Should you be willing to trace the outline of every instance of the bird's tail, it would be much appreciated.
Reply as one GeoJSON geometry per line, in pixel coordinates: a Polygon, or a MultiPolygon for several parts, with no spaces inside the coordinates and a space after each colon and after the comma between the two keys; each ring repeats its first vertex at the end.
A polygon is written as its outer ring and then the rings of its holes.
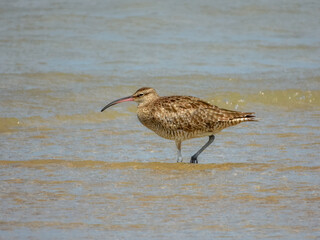
{"type": "Polygon", "coordinates": [[[238,125],[240,123],[250,121],[258,121],[255,116],[255,113],[251,112],[237,112],[237,114],[233,114],[235,115],[229,119],[226,123],[227,126],[231,126],[238,125]]]}
{"type": "Polygon", "coordinates": [[[238,115],[240,116],[235,116],[234,120],[247,121],[258,121],[258,119],[256,117],[254,112],[248,112],[242,113],[242,112],[238,115]]]}
{"type": "Polygon", "coordinates": [[[226,125],[231,126],[236,125],[242,122],[251,121],[258,121],[258,119],[256,119],[255,114],[254,112],[241,112],[224,109],[221,109],[221,112],[224,116],[224,120],[223,118],[222,122],[225,122],[226,125]]]}
{"type": "Polygon", "coordinates": [[[257,120],[254,112],[241,112],[232,110],[224,109],[220,109],[220,114],[223,116],[221,120],[224,121],[237,121],[241,122],[246,121],[258,121],[258,118],[257,120]]]}

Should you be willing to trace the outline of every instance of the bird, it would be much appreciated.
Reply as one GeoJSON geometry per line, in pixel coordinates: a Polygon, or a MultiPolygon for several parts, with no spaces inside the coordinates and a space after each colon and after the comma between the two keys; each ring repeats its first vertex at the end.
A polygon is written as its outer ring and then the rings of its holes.
{"type": "Polygon", "coordinates": [[[190,163],[198,163],[198,156],[215,140],[215,135],[225,128],[236,125],[242,122],[253,121],[257,121],[254,112],[241,112],[220,108],[196,97],[188,96],[166,96],[160,97],[154,88],[148,87],[142,87],[133,94],[129,96],[118,99],[111,102],[101,109],[101,112],[114,105],[124,102],[133,101],[137,103],[137,116],[140,122],[146,127],[154,132],[161,137],[170,140],[174,140],[177,148],[177,162],[182,162],[181,145],[183,141],[190,139],[204,137],[209,137],[209,140],[190,158],[190,163]]]}

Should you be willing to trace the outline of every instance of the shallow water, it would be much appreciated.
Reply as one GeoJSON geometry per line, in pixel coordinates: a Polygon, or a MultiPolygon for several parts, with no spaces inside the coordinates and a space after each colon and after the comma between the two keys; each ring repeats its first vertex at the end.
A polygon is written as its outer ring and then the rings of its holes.
{"type": "MultiPolygon", "coordinates": [[[[257,239],[318,239],[320,235],[320,179],[319,175],[320,137],[320,57],[319,4],[315,1],[242,1],[238,3],[221,1],[96,1],[24,1],[0,1],[0,112],[0,239],[257,239]],[[162,139],[143,127],[135,117],[135,103],[122,103],[100,114],[100,109],[110,101],[129,95],[142,86],[153,86],[160,95],[193,95],[224,108],[255,112],[260,121],[241,124],[225,130],[216,136],[215,142],[200,155],[198,165],[176,163],[176,151],[174,142],[162,139]]],[[[182,151],[185,162],[208,140],[204,138],[183,142],[182,151]]]]}

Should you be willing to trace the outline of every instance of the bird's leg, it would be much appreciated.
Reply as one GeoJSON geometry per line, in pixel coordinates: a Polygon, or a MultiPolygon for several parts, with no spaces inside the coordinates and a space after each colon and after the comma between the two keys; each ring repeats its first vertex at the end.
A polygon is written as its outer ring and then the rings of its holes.
{"type": "Polygon", "coordinates": [[[209,138],[208,142],[197,152],[191,157],[190,163],[198,163],[197,157],[213,142],[215,138],[215,136],[214,135],[210,135],[209,138]]]}
{"type": "Polygon", "coordinates": [[[177,153],[177,162],[182,162],[183,161],[181,151],[181,141],[180,140],[176,140],[175,142],[178,150],[177,153]]]}

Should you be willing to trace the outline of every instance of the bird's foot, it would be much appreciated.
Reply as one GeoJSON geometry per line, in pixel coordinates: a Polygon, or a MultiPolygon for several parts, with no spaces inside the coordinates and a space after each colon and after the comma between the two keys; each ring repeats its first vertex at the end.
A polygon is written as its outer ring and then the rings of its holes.
{"type": "Polygon", "coordinates": [[[192,156],[190,162],[191,163],[198,163],[197,157],[192,156]]]}

